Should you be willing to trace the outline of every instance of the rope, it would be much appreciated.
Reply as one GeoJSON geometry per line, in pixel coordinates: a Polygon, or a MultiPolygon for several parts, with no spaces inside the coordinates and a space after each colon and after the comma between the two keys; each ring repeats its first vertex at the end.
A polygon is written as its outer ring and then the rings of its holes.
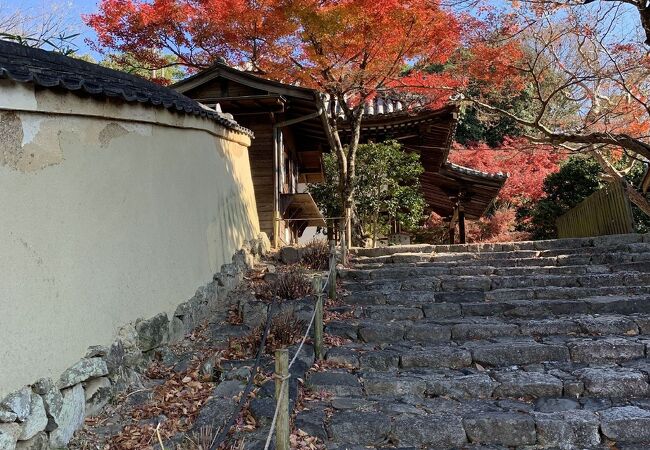
{"type": "MultiPolygon", "coordinates": [[[[273,418],[266,440],[264,450],[268,450],[275,428],[279,412],[281,399],[288,384],[287,381],[291,378],[291,373],[284,377],[280,377],[276,375],[276,379],[282,379],[281,383],[279,395],[277,400],[273,418]]],[[[305,333],[295,353],[288,366],[288,371],[289,371],[297,359],[308,337],[314,322],[316,313],[316,304],[315,306],[311,318],[305,333]]],[[[319,296],[326,292],[332,271],[335,270],[335,265],[330,268],[327,279],[320,293],[317,294],[317,301],[319,301],[319,296]]]]}
{"type": "Polygon", "coordinates": [[[284,394],[285,388],[287,385],[286,381],[290,378],[290,374],[289,376],[283,378],[281,384],[280,390],[280,394],[277,402],[269,432],[267,436],[267,441],[266,439],[264,450],[268,450],[273,433],[276,424],[279,411],[280,400],[284,394]]]}
{"type": "Polygon", "coordinates": [[[253,383],[263,355],[267,338],[269,333],[272,321],[272,312],[274,303],[271,303],[267,308],[267,312],[266,323],[254,365],[250,375],[246,386],[238,405],[228,421],[222,430],[213,441],[210,450],[216,450],[225,442],[231,429],[244,406],[252,389],[253,383]]]}
{"type": "Polygon", "coordinates": [[[284,394],[285,386],[287,385],[286,381],[290,378],[290,374],[286,377],[283,377],[281,384],[280,391],[274,414],[268,435],[265,444],[264,450],[269,450],[270,443],[277,420],[279,412],[279,407],[281,398],[284,394]]]}
{"type": "MultiPolygon", "coordinates": [[[[275,376],[278,379],[282,378],[280,390],[280,394],[277,400],[273,418],[265,444],[264,450],[268,450],[275,427],[275,426],[279,412],[281,399],[284,394],[285,386],[287,386],[287,382],[291,376],[289,373],[287,376],[283,377],[275,376]]],[[[296,352],[290,362],[287,370],[289,371],[297,359],[308,336],[314,321],[316,313],[316,307],[314,307],[314,311],[311,317],[309,324],[296,352]]]]}
{"type": "Polygon", "coordinates": [[[314,307],[314,311],[311,317],[311,319],[306,331],[306,332],[303,337],[295,354],[290,362],[288,366],[288,369],[290,369],[296,360],[306,340],[307,339],[315,318],[316,311],[316,307],[314,307]]]}
{"type": "MultiPolygon", "coordinates": [[[[255,362],[245,389],[242,394],[239,404],[222,430],[217,436],[210,447],[210,450],[216,450],[227,440],[229,432],[244,406],[252,389],[254,379],[260,364],[261,359],[272,322],[272,312],[275,301],[268,305],[266,321],[264,331],[256,357],[255,362]]],[[[281,378],[280,394],[277,401],[272,422],[267,437],[264,450],[268,450],[278,417],[280,401],[289,383],[287,383],[291,376],[290,374],[284,377],[279,377],[275,375],[276,379],[281,378]]],[[[307,328],[295,353],[288,366],[288,372],[297,359],[308,337],[314,322],[316,313],[316,304],[307,328]]],[[[317,293],[317,301],[319,300],[319,296],[325,293],[331,280],[332,272],[336,270],[336,263],[329,268],[328,275],[320,293],[317,293]]]]}

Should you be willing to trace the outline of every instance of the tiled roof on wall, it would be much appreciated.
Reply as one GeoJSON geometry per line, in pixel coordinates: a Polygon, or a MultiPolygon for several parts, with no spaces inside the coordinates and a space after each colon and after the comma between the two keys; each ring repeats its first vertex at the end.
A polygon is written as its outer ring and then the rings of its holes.
{"type": "Polygon", "coordinates": [[[174,112],[209,118],[233,130],[252,136],[252,132],[224,114],[207,109],[197,102],[169,88],[161,86],[140,77],[76,59],[57,53],[29,47],[16,43],[0,40],[0,79],[10,79],[19,83],[30,83],[43,88],[67,91],[80,95],[104,98],[117,98],[129,103],[140,103],[163,108],[174,112]]]}

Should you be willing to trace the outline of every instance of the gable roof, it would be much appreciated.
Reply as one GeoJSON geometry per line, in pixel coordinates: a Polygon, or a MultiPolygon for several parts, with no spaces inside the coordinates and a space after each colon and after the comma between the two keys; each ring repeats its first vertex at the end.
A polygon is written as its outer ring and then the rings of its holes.
{"type": "Polygon", "coordinates": [[[305,142],[319,146],[324,149],[329,149],[329,143],[323,121],[323,104],[320,92],[314,89],[288,84],[272,80],[219,63],[215,63],[209,68],[171,86],[174,89],[207,105],[218,105],[224,111],[232,114],[244,123],[250,123],[252,115],[275,113],[277,119],[285,123],[295,121],[291,125],[298,138],[305,142]],[[235,87],[235,92],[229,92],[230,87],[235,87]],[[236,88],[237,86],[246,88],[242,90],[236,88]]]}
{"type": "Polygon", "coordinates": [[[218,78],[222,78],[246,85],[259,90],[279,95],[309,100],[313,100],[317,98],[319,94],[316,90],[299,86],[292,85],[264,78],[260,76],[234,68],[222,63],[214,63],[211,67],[189,77],[174,84],[170,87],[181,93],[184,93],[209,81],[218,78]]]}
{"type": "MultiPolygon", "coordinates": [[[[438,109],[420,108],[413,110],[405,109],[399,101],[393,101],[389,98],[378,97],[366,104],[361,126],[361,142],[398,139],[406,150],[419,153],[425,171],[421,177],[421,188],[431,209],[442,216],[450,216],[456,207],[453,196],[466,189],[465,211],[468,218],[477,219],[484,214],[507,179],[507,175],[500,173],[486,173],[454,164],[447,160],[458,122],[458,104],[452,103],[438,109]]],[[[291,102],[291,108],[285,114],[304,115],[317,110],[322,101],[325,111],[330,111],[327,95],[321,98],[317,90],[281,83],[230,67],[222,63],[216,64],[174,85],[175,89],[192,96],[205,103],[221,104],[235,113],[241,110],[247,111],[277,102],[291,102]],[[220,79],[253,88],[254,92],[243,95],[227,96],[228,92],[201,88],[216,84],[220,79]]],[[[302,133],[309,133],[310,141],[322,140],[327,143],[322,131],[323,121],[315,118],[298,124],[302,133]]],[[[342,119],[339,130],[348,137],[352,134],[348,124],[342,119]]]]}
{"type": "Polygon", "coordinates": [[[89,96],[99,98],[116,98],[128,103],[138,103],[166,109],[172,112],[208,118],[236,131],[252,136],[250,130],[240,126],[235,121],[224,115],[206,108],[199,103],[169,88],[154,83],[138,76],[103,67],[95,64],[65,56],[61,54],[30,47],[16,43],[0,40],[0,79],[9,79],[18,83],[25,83],[56,91],[66,91],[82,96],[89,96]]]}

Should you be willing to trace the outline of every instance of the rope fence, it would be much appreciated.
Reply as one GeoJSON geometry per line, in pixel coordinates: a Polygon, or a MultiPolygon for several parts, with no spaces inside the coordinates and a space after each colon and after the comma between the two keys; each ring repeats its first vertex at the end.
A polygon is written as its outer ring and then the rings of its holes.
{"type": "Polygon", "coordinates": [[[278,364],[285,356],[286,350],[277,350],[276,355],[276,394],[277,400],[273,418],[265,444],[264,450],[268,450],[274,433],[276,434],[276,450],[289,450],[289,437],[290,433],[289,420],[289,395],[288,391],[290,376],[290,369],[298,358],[314,324],[316,321],[316,330],[314,342],[315,359],[321,359],[323,345],[322,341],[323,315],[323,297],[331,283],[335,283],[336,277],[336,259],[335,254],[330,245],[330,260],[328,277],[323,285],[321,275],[314,276],[313,283],[316,299],[316,303],[308,326],[293,357],[288,365],[278,364]]]}
{"type": "MultiPolygon", "coordinates": [[[[290,425],[289,420],[289,390],[290,370],[298,358],[306,341],[309,337],[312,327],[315,329],[314,344],[315,359],[321,359],[323,350],[323,297],[329,289],[329,297],[334,298],[336,294],[336,267],[337,263],[336,250],[333,242],[331,242],[328,274],[324,284],[321,275],[316,275],[313,279],[313,289],[316,299],[312,315],[306,330],[293,357],[288,361],[288,349],[283,349],[276,351],[275,356],[276,363],[274,377],[276,381],[276,406],[270,429],[266,440],[264,450],[268,450],[274,431],[276,435],[276,450],[289,450],[290,425]]],[[[276,303],[275,298],[268,307],[264,331],[256,357],[255,363],[252,369],[245,389],[235,410],[220,432],[211,443],[210,450],[217,450],[226,442],[230,430],[244,406],[252,389],[255,376],[258,370],[273,318],[273,310],[276,303]]]]}

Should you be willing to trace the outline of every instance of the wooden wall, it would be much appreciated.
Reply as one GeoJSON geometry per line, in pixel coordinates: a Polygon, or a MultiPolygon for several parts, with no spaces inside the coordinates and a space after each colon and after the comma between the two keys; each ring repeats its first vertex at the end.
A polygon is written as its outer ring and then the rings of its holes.
{"type": "Polygon", "coordinates": [[[630,203],[622,185],[616,182],[608,185],[597,191],[575,207],[557,219],[558,238],[584,237],[630,233],[634,232],[634,223],[630,203]]]}
{"type": "Polygon", "coordinates": [[[273,129],[271,118],[267,115],[262,116],[256,116],[256,120],[239,120],[240,124],[252,130],[255,137],[249,150],[249,157],[258,215],[260,223],[260,230],[267,233],[270,239],[273,233],[273,206],[274,198],[273,153],[273,129]]]}
{"type": "MultiPolygon", "coordinates": [[[[272,240],[274,227],[273,220],[274,190],[274,155],[273,128],[274,120],[281,121],[287,118],[282,114],[277,114],[274,118],[272,113],[259,110],[252,110],[245,113],[234,113],[234,118],[238,123],[254,132],[254,138],[249,149],[249,156],[251,172],[259,220],[260,230],[266,233],[272,240]]],[[[265,94],[267,93],[226,79],[214,79],[185,93],[190,97],[200,101],[207,98],[214,99],[221,97],[249,96],[265,94]]],[[[290,127],[282,129],[283,135],[284,150],[290,161],[289,168],[298,180],[299,159],[296,150],[297,143],[290,127]]],[[[288,226],[288,222],[280,222],[279,239],[284,242],[286,235],[285,230],[288,226]]],[[[283,192],[292,191],[291,187],[286,185],[286,180],[282,180],[282,186],[283,192]]],[[[284,168],[284,155],[281,163],[284,168]]],[[[226,113],[230,111],[223,109],[226,113]]]]}

